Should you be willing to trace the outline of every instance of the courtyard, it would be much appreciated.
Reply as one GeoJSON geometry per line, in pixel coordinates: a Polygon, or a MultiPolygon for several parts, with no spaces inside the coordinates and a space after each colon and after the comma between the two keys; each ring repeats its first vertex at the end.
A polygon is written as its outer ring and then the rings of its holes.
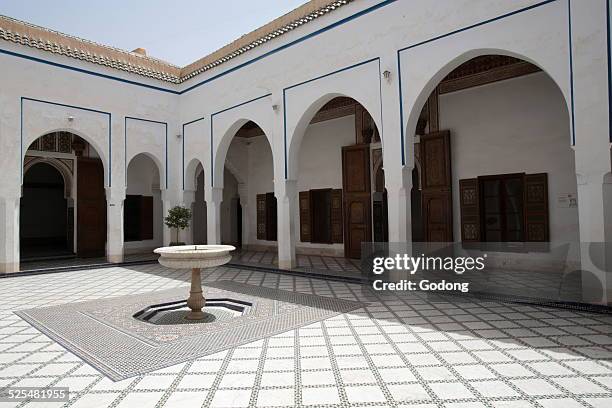
{"type": "MultiPolygon", "coordinates": [[[[433,297],[422,292],[403,295],[371,293],[360,284],[225,266],[203,272],[203,285],[225,281],[362,303],[363,307],[290,330],[178,364],[118,381],[113,381],[17,316],[15,311],[111,298],[188,287],[189,271],[172,271],[152,264],[121,266],[0,279],[0,385],[15,387],[70,387],[69,402],[0,403],[0,407],[18,406],[71,407],[240,407],[265,406],[486,407],[609,407],[612,400],[612,316],[574,310],[447,295],[433,297]]],[[[113,352],[120,354],[130,352],[116,347],[113,352]]]]}

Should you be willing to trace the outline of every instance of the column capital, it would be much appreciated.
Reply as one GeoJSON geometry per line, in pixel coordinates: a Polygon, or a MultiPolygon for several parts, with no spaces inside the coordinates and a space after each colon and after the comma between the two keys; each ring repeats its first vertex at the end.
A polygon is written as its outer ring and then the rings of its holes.
{"type": "Polygon", "coordinates": [[[289,179],[283,179],[279,180],[274,180],[274,189],[275,197],[280,200],[286,197],[291,197],[297,194],[297,180],[289,179]]]}
{"type": "Polygon", "coordinates": [[[208,203],[220,204],[222,202],[223,196],[223,187],[208,187],[205,191],[205,201],[208,203]]]}
{"type": "Polygon", "coordinates": [[[110,204],[115,204],[120,203],[124,201],[126,197],[126,188],[119,188],[115,187],[109,188],[111,187],[106,187],[105,190],[107,202],[110,206],[110,204]]]}

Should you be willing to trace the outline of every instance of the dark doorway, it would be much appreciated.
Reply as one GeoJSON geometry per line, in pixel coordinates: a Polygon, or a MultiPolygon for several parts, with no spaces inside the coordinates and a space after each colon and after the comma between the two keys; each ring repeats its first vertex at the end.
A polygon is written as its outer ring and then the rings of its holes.
{"type": "Polygon", "coordinates": [[[20,204],[20,250],[22,259],[40,258],[72,255],[71,243],[68,238],[68,222],[74,222],[68,219],[68,209],[63,176],[55,167],[46,163],[36,163],[24,174],[23,193],[20,204]]]}

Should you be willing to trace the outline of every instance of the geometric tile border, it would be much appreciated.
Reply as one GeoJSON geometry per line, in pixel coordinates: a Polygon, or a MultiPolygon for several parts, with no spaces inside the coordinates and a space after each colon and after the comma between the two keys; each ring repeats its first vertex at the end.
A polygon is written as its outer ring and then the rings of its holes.
{"type": "Polygon", "coordinates": [[[243,300],[253,304],[248,313],[228,320],[203,324],[153,325],[133,318],[133,314],[152,304],[184,299],[188,292],[184,287],[156,292],[25,310],[14,312],[20,317],[110,378],[115,381],[143,374],[262,339],[361,308],[364,304],[353,301],[274,289],[229,281],[210,282],[203,286],[206,299],[229,298],[243,300]]]}

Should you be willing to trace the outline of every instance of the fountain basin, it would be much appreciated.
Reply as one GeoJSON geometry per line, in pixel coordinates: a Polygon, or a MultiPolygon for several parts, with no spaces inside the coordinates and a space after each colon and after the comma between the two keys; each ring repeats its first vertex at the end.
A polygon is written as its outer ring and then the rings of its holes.
{"type": "Polygon", "coordinates": [[[229,262],[231,258],[230,252],[236,249],[233,245],[186,245],[180,246],[163,247],[155,249],[154,253],[160,254],[159,263],[164,266],[171,269],[183,269],[206,268],[219,266],[229,262]]]}
{"type": "Polygon", "coordinates": [[[184,317],[188,320],[197,320],[201,321],[205,319],[206,315],[202,310],[206,303],[206,300],[203,295],[201,284],[201,268],[210,268],[219,266],[228,263],[231,259],[230,252],[236,249],[230,245],[185,245],[181,246],[162,247],[155,249],[154,252],[160,255],[158,261],[161,265],[171,269],[191,269],[191,288],[189,297],[186,304],[191,311],[184,317]]]}

